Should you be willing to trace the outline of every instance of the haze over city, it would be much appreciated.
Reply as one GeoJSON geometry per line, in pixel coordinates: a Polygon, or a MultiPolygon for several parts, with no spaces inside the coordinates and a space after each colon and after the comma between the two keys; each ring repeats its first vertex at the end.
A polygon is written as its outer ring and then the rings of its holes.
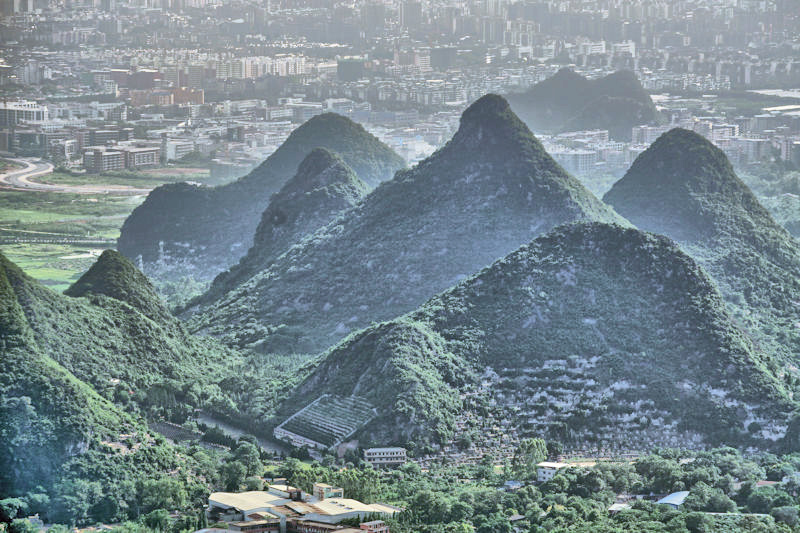
{"type": "Polygon", "coordinates": [[[0,0],[0,533],[623,533],[800,532],[800,3],[796,0],[0,0]]]}

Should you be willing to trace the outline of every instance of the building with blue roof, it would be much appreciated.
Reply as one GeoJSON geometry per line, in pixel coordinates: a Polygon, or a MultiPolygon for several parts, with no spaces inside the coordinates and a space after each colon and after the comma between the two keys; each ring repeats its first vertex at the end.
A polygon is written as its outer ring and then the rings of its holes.
{"type": "Polygon", "coordinates": [[[656,502],[658,504],[670,505],[674,508],[676,508],[683,504],[685,500],[689,495],[689,491],[680,491],[668,495],[661,499],[656,502]]]}

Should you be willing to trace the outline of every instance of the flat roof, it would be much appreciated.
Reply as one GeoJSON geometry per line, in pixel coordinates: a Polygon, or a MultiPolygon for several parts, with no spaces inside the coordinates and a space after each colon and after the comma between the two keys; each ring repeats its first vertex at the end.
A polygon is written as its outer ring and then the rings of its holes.
{"type": "Polygon", "coordinates": [[[241,527],[249,527],[262,525],[273,524],[279,520],[278,516],[273,518],[256,520],[244,521],[231,522],[230,525],[241,527]]]}
{"type": "Polygon", "coordinates": [[[689,491],[681,491],[670,494],[656,502],[658,504],[666,504],[678,506],[684,503],[685,499],[689,496],[689,491]]]}
{"type": "Polygon", "coordinates": [[[608,511],[619,511],[629,509],[632,507],[629,504],[625,503],[614,503],[609,507],[608,511]]]}
{"type": "Polygon", "coordinates": [[[383,448],[370,448],[365,450],[365,452],[374,452],[378,453],[383,452],[398,452],[400,451],[405,452],[406,450],[405,448],[399,447],[385,447],[383,448]]]}
{"type": "Polygon", "coordinates": [[[220,492],[212,493],[209,497],[209,503],[228,508],[235,508],[242,511],[245,511],[272,506],[280,506],[291,500],[289,500],[264,491],[248,491],[250,492],[234,493],[220,492]]]}
{"type": "Polygon", "coordinates": [[[554,462],[549,462],[545,461],[537,464],[537,467],[548,468],[553,468],[558,469],[568,467],[569,465],[568,463],[554,462]]]}
{"type": "MultiPolygon", "coordinates": [[[[331,498],[312,504],[314,505],[305,504],[306,507],[311,509],[306,513],[318,513],[324,515],[334,516],[347,513],[358,512],[392,514],[401,510],[400,508],[386,504],[379,503],[371,504],[366,504],[357,500],[345,498],[331,498]]],[[[292,502],[291,507],[294,508],[298,502],[292,502]]]]}
{"type": "Polygon", "coordinates": [[[290,486],[286,484],[270,484],[267,488],[285,492],[293,491],[297,491],[301,489],[290,486]]]}

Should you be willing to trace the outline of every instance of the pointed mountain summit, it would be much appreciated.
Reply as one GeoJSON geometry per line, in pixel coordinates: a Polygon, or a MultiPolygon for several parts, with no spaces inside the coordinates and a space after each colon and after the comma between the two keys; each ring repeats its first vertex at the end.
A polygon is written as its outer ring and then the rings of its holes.
{"type": "Polygon", "coordinates": [[[26,349],[37,350],[91,386],[106,389],[111,380],[117,380],[136,390],[146,390],[155,383],[162,383],[165,378],[207,382],[215,370],[236,359],[238,355],[211,339],[198,339],[189,334],[182,323],[165,311],[146,279],[124,258],[115,252],[107,251],[80,280],[69,289],[71,296],[53,291],[27,275],[15,264],[0,255],[0,301],[3,305],[0,314],[0,339],[9,347],[7,336],[25,344],[26,349]]]}
{"type": "Polygon", "coordinates": [[[127,303],[149,317],[155,320],[167,319],[170,315],[149,281],[129,260],[114,250],[105,250],[94,264],[72,285],[63,293],[69,296],[79,297],[91,294],[101,294],[127,303]]]}
{"type": "Polygon", "coordinates": [[[258,272],[268,267],[275,258],[304,237],[329,223],[338,213],[356,204],[369,192],[369,188],[338,155],[324,148],[315,148],[301,163],[295,176],[285,184],[283,188],[271,198],[269,206],[264,212],[255,234],[253,246],[237,265],[217,276],[209,290],[199,302],[212,300],[258,272]]]}
{"type": "MultiPolygon", "coordinates": [[[[605,195],[604,200],[640,228],[669,236],[679,242],[715,278],[733,313],[745,326],[748,332],[783,361],[800,361],[800,311],[796,303],[800,301],[800,245],[774,220],[749,189],[737,176],[724,153],[703,137],[691,131],[676,128],[664,134],[636,159],[626,175],[605,195]]],[[[787,374],[790,378],[796,372],[789,370],[787,374]]]]}
{"type": "Polygon", "coordinates": [[[743,182],[736,176],[731,164],[723,152],[699,134],[685,129],[675,128],[659,137],[651,146],[636,159],[624,177],[619,180],[603,199],[641,228],[670,236],[676,240],[692,242],[718,238],[723,233],[751,232],[772,224],[770,216],[743,182]],[[731,216],[735,216],[739,227],[731,227],[731,216]]]}
{"type": "Polygon", "coordinates": [[[412,169],[401,171],[350,209],[288,251],[263,270],[200,309],[188,310],[197,314],[192,323],[195,329],[224,337],[228,342],[269,351],[316,352],[330,345],[351,331],[376,320],[390,319],[415,308],[430,297],[556,225],[579,220],[625,222],[558,165],[499,95],[487,95],[476,101],[463,114],[459,130],[445,146],[412,169]]]}
{"type": "Polygon", "coordinates": [[[552,132],[594,129],[607,129],[613,139],[630,140],[633,126],[658,122],[657,111],[649,95],[644,89],[635,74],[629,71],[619,71],[598,79],[590,80],[564,67],[549,78],[538,83],[523,93],[509,94],[508,98],[521,117],[532,129],[552,132]]]}
{"type": "Polygon", "coordinates": [[[337,153],[366,184],[373,186],[391,178],[395,171],[405,166],[403,159],[360,125],[341,115],[326,113],[314,117],[296,129],[276,151],[247,175],[232,183],[212,188],[183,183],[164,185],[153,190],[143,204],[136,208],[123,225],[118,243],[119,251],[133,260],[141,255],[147,274],[167,278],[189,274],[198,279],[208,279],[236,263],[251,246],[254,233],[271,196],[280,190],[295,173],[298,166],[310,151],[318,147],[325,147],[337,153]]]}
{"type": "Polygon", "coordinates": [[[694,448],[723,443],[768,448],[781,445],[793,407],[787,388],[767,367],[747,337],[734,326],[712,279],[669,238],[605,223],[574,223],[554,229],[436,297],[411,314],[352,334],[328,352],[304,383],[295,389],[279,411],[279,422],[324,394],[358,397],[376,410],[376,417],[354,435],[364,447],[385,443],[444,444],[459,427],[486,424],[479,432],[501,419],[520,432],[519,437],[538,435],[576,447],[599,441],[605,446],[629,449],[643,445],[694,448]]]}
{"type": "Polygon", "coordinates": [[[297,172],[271,200],[270,204],[264,212],[254,238],[254,245],[258,248],[269,248],[272,253],[279,251],[298,240],[303,235],[322,226],[336,213],[354,205],[371,190],[339,156],[324,148],[318,148],[311,151],[298,168],[297,172]],[[280,229],[292,230],[293,236],[284,237],[282,242],[276,242],[275,232],[280,229]]]}
{"type": "MultiPolygon", "coordinates": [[[[147,390],[148,379],[161,384],[167,378],[174,384],[184,373],[195,374],[186,385],[204,387],[193,380],[205,376],[197,367],[205,363],[200,357],[182,367],[153,376],[142,375],[148,358],[164,360],[170,357],[170,349],[179,351],[186,339],[170,337],[175,331],[144,340],[138,338],[158,334],[158,330],[146,329],[154,324],[131,307],[107,298],[108,307],[91,306],[81,298],[70,298],[43,287],[0,254],[0,357],[2,364],[0,375],[0,493],[9,498],[24,498],[29,493],[70,494],[53,488],[90,478],[99,495],[114,494],[124,482],[131,482],[131,471],[141,480],[160,478],[166,465],[178,469],[191,468],[192,459],[163,441],[158,442],[141,417],[132,411],[167,408],[175,397],[158,400],[159,387],[147,390]],[[128,377],[117,371],[126,352],[134,352],[128,377]],[[127,406],[123,409],[104,395],[122,400],[127,406]],[[48,297],[59,304],[54,308],[41,299],[48,297]],[[149,345],[139,349],[137,343],[148,341],[149,345]],[[124,378],[117,386],[113,385],[120,376],[124,378]]],[[[50,516],[65,521],[86,519],[80,510],[68,505],[49,509],[50,516]]],[[[209,357],[213,353],[209,350],[202,355],[209,357]]]]}
{"type": "MultiPolygon", "coordinates": [[[[103,398],[54,359],[62,355],[61,350],[42,344],[31,315],[21,302],[29,307],[37,305],[33,298],[38,283],[30,278],[16,265],[0,253],[0,351],[3,367],[0,380],[0,494],[20,494],[38,487],[51,487],[64,472],[61,467],[66,460],[89,451],[90,445],[96,446],[103,440],[116,441],[121,433],[130,433],[134,426],[134,418],[103,398]]],[[[55,322],[58,317],[45,313],[43,320],[55,322]]],[[[70,349],[70,332],[63,341],[66,349],[70,349]]],[[[69,299],[41,287],[59,299],[69,299]]],[[[107,373],[102,379],[107,383],[107,373]]]]}

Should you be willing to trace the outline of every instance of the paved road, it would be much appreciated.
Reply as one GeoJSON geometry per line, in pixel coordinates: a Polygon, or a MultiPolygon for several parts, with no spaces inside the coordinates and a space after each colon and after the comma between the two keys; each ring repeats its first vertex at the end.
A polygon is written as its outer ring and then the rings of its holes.
{"type": "Polygon", "coordinates": [[[23,168],[12,169],[0,175],[0,187],[9,187],[14,189],[81,194],[106,194],[129,195],[141,195],[149,193],[150,189],[140,189],[127,186],[107,185],[60,185],[43,183],[33,180],[38,177],[53,173],[54,167],[51,163],[35,159],[7,159],[23,168]]]}

